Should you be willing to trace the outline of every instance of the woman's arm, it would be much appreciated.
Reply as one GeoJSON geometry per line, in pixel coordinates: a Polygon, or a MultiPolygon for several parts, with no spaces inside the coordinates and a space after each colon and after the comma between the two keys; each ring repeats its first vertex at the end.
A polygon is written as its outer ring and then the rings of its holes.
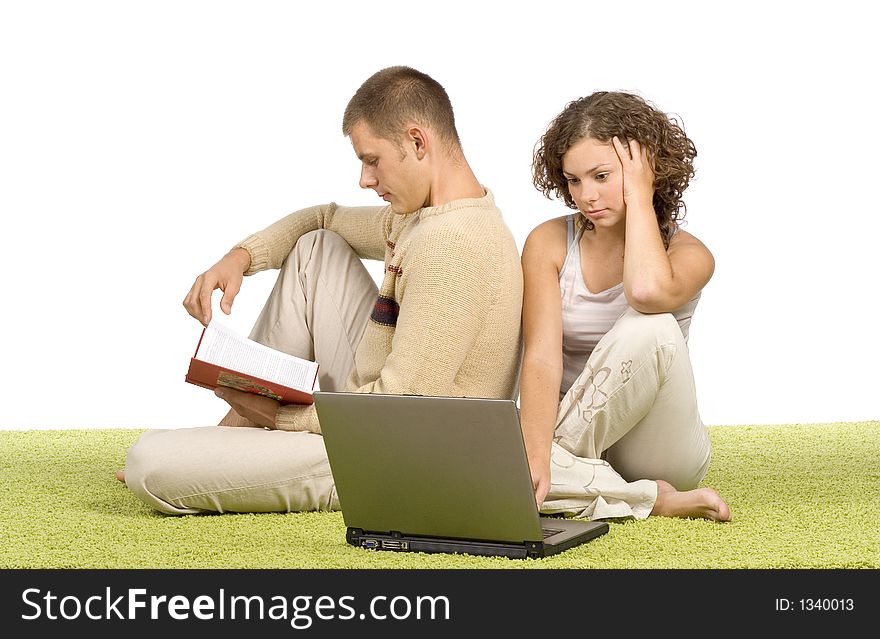
{"type": "Polygon", "coordinates": [[[654,174],[646,150],[636,140],[630,140],[627,147],[615,137],[612,142],[622,164],[624,179],[624,198],[626,205],[626,245],[624,263],[624,288],[628,303],[635,309],[644,313],[670,312],[692,299],[708,282],[714,271],[714,258],[705,245],[692,235],[683,231],[676,233],[670,242],[668,250],[664,247],[653,206],[653,184],[654,174]]]}
{"type": "Polygon", "coordinates": [[[529,234],[522,251],[524,352],[521,376],[520,398],[522,430],[538,506],[540,507],[550,488],[550,456],[553,433],[557,412],[562,373],[562,325],[559,272],[565,257],[566,242],[565,219],[561,218],[542,223],[529,234]]]}

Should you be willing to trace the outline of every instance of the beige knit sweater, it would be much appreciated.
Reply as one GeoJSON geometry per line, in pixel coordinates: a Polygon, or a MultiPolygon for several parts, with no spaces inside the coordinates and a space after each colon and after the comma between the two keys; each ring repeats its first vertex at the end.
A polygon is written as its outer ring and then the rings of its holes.
{"type": "MultiPolygon", "coordinates": [[[[522,274],[517,246],[489,190],[483,198],[460,199],[405,215],[394,214],[390,207],[342,207],[332,203],[297,211],[235,245],[247,249],[252,261],[245,275],[280,266],[302,234],[325,228],[342,236],[361,258],[384,259],[385,271],[377,302],[355,355],[355,366],[347,386],[350,391],[401,394],[516,398],[521,354],[522,274]]],[[[276,428],[320,433],[315,407],[292,405],[279,408],[276,428]]]]}

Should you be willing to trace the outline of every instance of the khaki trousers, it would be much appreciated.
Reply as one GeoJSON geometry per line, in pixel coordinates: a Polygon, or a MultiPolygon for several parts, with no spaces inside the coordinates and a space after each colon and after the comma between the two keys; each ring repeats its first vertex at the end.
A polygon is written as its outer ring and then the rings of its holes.
{"type": "Polygon", "coordinates": [[[629,308],[598,344],[582,372],[560,402],[551,454],[551,487],[542,509],[546,513],[563,513],[594,519],[626,517],[645,518],[651,513],[657,494],[656,478],[667,481],[681,491],[697,487],[708,469],[711,453],[709,437],[698,413],[694,380],[687,347],[678,324],[671,314],[642,314],[629,308]]]}
{"type": "MultiPolygon", "coordinates": [[[[210,512],[280,512],[339,509],[338,501],[322,437],[308,432],[273,431],[260,428],[210,426],[206,427],[147,431],[128,451],[125,471],[127,485],[141,500],[163,513],[180,515],[210,512]]],[[[354,356],[378,293],[375,283],[349,245],[336,234],[321,230],[303,235],[283,265],[274,288],[249,337],[284,352],[318,361],[320,386],[324,390],[343,390],[354,365],[354,356]]]]}
{"type": "MultiPolygon", "coordinates": [[[[699,417],[691,364],[679,326],[671,314],[644,315],[629,309],[601,340],[582,372],[560,403],[551,459],[551,489],[541,511],[591,518],[648,517],[656,498],[656,479],[664,479],[683,491],[695,487],[707,472],[711,454],[708,434],[699,417]]],[[[211,512],[280,512],[339,509],[322,436],[300,432],[270,431],[256,427],[210,427],[147,431],[129,451],[126,463],[126,484],[144,502],[167,515],[211,512]]],[[[376,285],[348,244],[331,232],[318,231],[303,235],[281,269],[276,285],[255,325],[250,337],[280,350],[321,362],[320,382],[323,390],[342,390],[354,365],[354,355],[377,295],[376,285]]]]}

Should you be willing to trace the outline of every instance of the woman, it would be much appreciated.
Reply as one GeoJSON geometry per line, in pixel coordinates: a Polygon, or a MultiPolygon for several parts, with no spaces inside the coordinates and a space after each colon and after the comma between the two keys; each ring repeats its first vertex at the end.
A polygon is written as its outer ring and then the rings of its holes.
{"type": "Polygon", "coordinates": [[[707,471],[711,454],[710,441],[698,413],[694,381],[686,344],[690,321],[702,290],[714,272],[714,258],[699,240],[679,227],[684,212],[683,193],[693,175],[694,145],[676,121],[636,95],[619,92],[598,92],[570,103],[552,122],[537,145],[533,162],[534,185],[548,197],[559,197],[576,213],[543,222],[530,233],[523,248],[524,296],[523,318],[525,345],[521,389],[521,419],[537,503],[544,513],[563,512],[589,518],[667,516],[730,520],[730,509],[715,490],[697,487],[707,471]]]}

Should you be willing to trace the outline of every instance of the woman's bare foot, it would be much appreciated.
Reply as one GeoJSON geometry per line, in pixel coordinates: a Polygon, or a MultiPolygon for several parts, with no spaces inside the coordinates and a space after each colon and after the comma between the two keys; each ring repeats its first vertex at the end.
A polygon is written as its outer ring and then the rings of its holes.
{"type": "Polygon", "coordinates": [[[716,521],[728,521],[732,518],[729,508],[719,494],[713,488],[700,488],[689,491],[678,491],[670,484],[662,480],[656,480],[658,488],[657,498],[651,515],[687,518],[703,518],[716,521]]]}
{"type": "Polygon", "coordinates": [[[117,480],[118,480],[124,484],[125,482],[125,475],[124,470],[119,470],[116,472],[116,476],[117,480]]]}

